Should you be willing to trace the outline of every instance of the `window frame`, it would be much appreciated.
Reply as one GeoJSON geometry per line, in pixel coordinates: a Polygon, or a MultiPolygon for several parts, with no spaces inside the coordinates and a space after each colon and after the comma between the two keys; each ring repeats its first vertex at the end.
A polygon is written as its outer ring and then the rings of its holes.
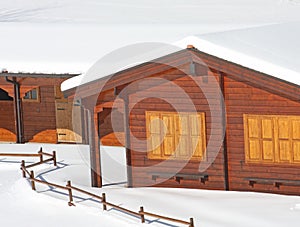
{"type": "Polygon", "coordinates": [[[244,128],[244,144],[245,162],[248,164],[261,164],[286,165],[300,165],[300,159],[295,161],[294,143],[299,143],[300,147],[300,137],[295,139],[294,136],[293,125],[294,121],[300,121],[300,116],[294,115],[267,115],[247,114],[243,114],[244,128]],[[259,121],[270,119],[272,120],[272,130],[271,134],[273,135],[272,145],[274,150],[273,153],[274,156],[272,160],[267,160],[263,159],[263,152],[264,152],[262,143],[265,139],[261,136],[263,129],[261,126],[258,130],[260,131],[259,144],[259,151],[258,151],[260,158],[256,160],[250,158],[250,145],[249,128],[249,124],[248,120],[252,118],[253,119],[259,119],[259,121]],[[281,160],[281,152],[280,143],[283,139],[288,142],[290,151],[288,155],[289,155],[289,160],[281,160]],[[280,138],[280,128],[279,121],[284,121],[284,120],[288,122],[289,127],[286,133],[288,133],[288,138],[280,138]]]}
{"type": "MultiPolygon", "coordinates": [[[[184,161],[188,160],[193,161],[202,161],[207,160],[206,149],[207,144],[206,139],[206,131],[205,112],[182,112],[158,111],[145,111],[146,126],[147,148],[147,158],[151,160],[171,160],[184,161]],[[200,124],[201,130],[197,136],[198,138],[197,142],[199,142],[194,146],[198,146],[198,143],[202,143],[200,144],[201,152],[200,150],[201,155],[197,156],[195,150],[192,155],[191,153],[189,144],[187,150],[187,156],[185,157],[176,155],[176,151],[179,152],[178,149],[179,143],[176,137],[178,137],[177,132],[177,128],[178,122],[174,122],[174,129],[175,133],[171,135],[175,138],[174,147],[176,147],[175,151],[173,150],[171,155],[164,155],[165,151],[163,149],[164,141],[167,135],[167,133],[164,137],[160,142],[161,142],[159,146],[160,152],[160,156],[156,155],[153,155],[152,145],[150,143],[152,142],[151,138],[150,125],[150,119],[151,115],[159,116],[159,120],[163,122],[162,116],[168,115],[172,115],[174,119],[181,116],[188,116],[188,126],[191,124],[191,117],[194,115],[200,117],[200,124]]],[[[191,143],[192,139],[192,131],[191,127],[187,127],[189,129],[187,138],[191,143]]],[[[160,121],[160,130],[159,135],[160,133],[160,139],[163,133],[162,125],[160,121]]]]}
{"type": "Polygon", "coordinates": [[[40,91],[39,87],[37,87],[32,89],[28,91],[27,91],[22,99],[24,102],[40,102],[40,91]],[[30,93],[34,90],[36,90],[36,99],[29,98],[25,98],[25,97],[27,93],[30,93]]]}

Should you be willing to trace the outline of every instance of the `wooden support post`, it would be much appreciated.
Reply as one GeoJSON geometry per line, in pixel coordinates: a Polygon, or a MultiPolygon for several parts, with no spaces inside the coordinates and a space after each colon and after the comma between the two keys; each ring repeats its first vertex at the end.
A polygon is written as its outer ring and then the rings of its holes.
{"type": "Polygon", "coordinates": [[[226,99],[225,92],[225,75],[223,72],[219,72],[220,87],[222,92],[222,94],[220,98],[220,100],[222,108],[222,123],[224,132],[223,147],[223,155],[224,183],[224,188],[227,192],[228,191],[230,190],[229,177],[229,170],[228,151],[228,143],[226,125],[226,120],[227,122],[226,115],[227,117],[226,110],[226,104],[225,97],[226,99]]]}
{"type": "Polygon", "coordinates": [[[190,223],[189,227],[194,227],[194,219],[192,218],[190,218],[190,223]]]}
{"type": "Polygon", "coordinates": [[[144,209],[143,207],[140,207],[140,211],[139,211],[141,219],[141,222],[144,223],[145,223],[144,209]]]}
{"type": "Polygon", "coordinates": [[[104,193],[102,193],[102,200],[103,206],[103,210],[107,210],[106,199],[106,194],[104,193]]]}
{"type": "Polygon", "coordinates": [[[30,176],[31,182],[32,190],[36,190],[35,183],[33,179],[34,179],[34,172],[32,171],[30,171],[30,176]]]}
{"type": "Polygon", "coordinates": [[[25,166],[25,162],[23,159],[21,162],[21,166],[22,174],[23,178],[26,178],[25,166]]]}
{"type": "Polygon", "coordinates": [[[54,166],[57,166],[56,151],[53,151],[53,162],[54,166]]]}
{"type": "Polygon", "coordinates": [[[71,181],[67,181],[67,185],[66,186],[68,189],[69,196],[69,200],[68,205],[70,206],[74,206],[73,202],[73,198],[71,185],[71,181]]]}
{"type": "Polygon", "coordinates": [[[38,153],[40,156],[40,162],[43,162],[43,156],[42,151],[42,147],[41,147],[38,153]]]}
{"type": "Polygon", "coordinates": [[[133,186],[132,169],[131,150],[130,130],[130,125],[129,121],[130,117],[129,102],[129,98],[127,94],[126,97],[123,98],[124,102],[124,125],[125,139],[126,155],[127,173],[127,186],[130,188],[134,187],[133,186]]]}

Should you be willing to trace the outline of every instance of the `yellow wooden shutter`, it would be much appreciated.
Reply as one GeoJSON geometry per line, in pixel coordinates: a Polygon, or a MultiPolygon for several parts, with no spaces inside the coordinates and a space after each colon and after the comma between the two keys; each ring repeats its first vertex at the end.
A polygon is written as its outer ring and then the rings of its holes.
{"type": "Polygon", "coordinates": [[[147,114],[146,118],[148,129],[148,144],[149,154],[149,158],[160,158],[161,156],[161,132],[160,119],[160,115],[157,113],[152,113],[152,112],[147,114]]]}
{"type": "Polygon", "coordinates": [[[300,163],[300,117],[299,117],[292,120],[292,146],[293,154],[292,156],[293,162],[298,163],[300,163]]]}
{"type": "Polygon", "coordinates": [[[161,115],[162,117],[163,125],[162,129],[163,141],[163,156],[168,157],[174,154],[175,148],[175,133],[174,118],[174,114],[169,114],[171,113],[165,114],[165,113],[161,115]]]}
{"type": "Polygon", "coordinates": [[[251,116],[245,115],[245,138],[246,154],[247,160],[254,161],[260,161],[261,159],[261,145],[260,147],[261,127],[260,120],[258,116],[251,116]]]}
{"type": "Polygon", "coordinates": [[[278,151],[277,153],[279,162],[291,162],[291,157],[292,145],[290,140],[291,138],[290,132],[291,128],[290,125],[291,121],[290,120],[288,117],[279,117],[277,121],[277,125],[278,145],[278,151]]]}
{"type": "Polygon", "coordinates": [[[147,111],[146,114],[146,122],[148,145],[148,158],[153,159],[167,159],[171,158],[186,159],[203,159],[206,146],[205,123],[205,117],[204,113],[180,113],[147,111]]]}
{"type": "Polygon", "coordinates": [[[190,154],[189,143],[189,118],[187,114],[178,114],[180,115],[176,115],[176,144],[178,144],[177,146],[176,153],[176,157],[186,159],[184,158],[189,158],[190,154]]]}
{"type": "Polygon", "coordinates": [[[262,159],[264,160],[273,162],[275,158],[274,135],[274,122],[272,117],[265,117],[261,119],[261,141],[262,155],[262,159]]]}
{"type": "Polygon", "coordinates": [[[203,158],[204,152],[206,145],[205,125],[205,117],[204,113],[200,113],[202,114],[191,114],[190,117],[191,140],[191,146],[190,146],[192,157],[198,159],[203,158]]]}
{"type": "Polygon", "coordinates": [[[255,162],[289,163],[300,163],[300,116],[262,115],[248,115],[244,114],[245,132],[245,143],[246,161],[255,162]]]}

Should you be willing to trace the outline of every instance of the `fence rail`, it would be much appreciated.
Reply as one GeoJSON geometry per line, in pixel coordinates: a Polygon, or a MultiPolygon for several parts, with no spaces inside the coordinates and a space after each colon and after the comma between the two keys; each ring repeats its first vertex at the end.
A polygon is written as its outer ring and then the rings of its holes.
{"type": "Polygon", "coordinates": [[[137,212],[131,210],[114,204],[107,201],[106,194],[104,193],[100,196],[84,190],[77,187],[72,186],[71,181],[67,181],[66,187],[64,186],[35,178],[33,170],[29,171],[28,169],[45,163],[53,161],[54,166],[57,166],[56,155],[55,151],[51,154],[43,152],[41,148],[38,154],[9,154],[7,155],[0,152],[0,156],[4,156],[27,157],[41,157],[39,162],[28,165],[27,166],[24,160],[21,161],[22,177],[30,179],[32,190],[36,190],[35,183],[39,183],[51,187],[53,187],[68,191],[69,198],[68,205],[71,206],[75,206],[73,199],[73,190],[78,192],[95,198],[99,200],[99,201],[103,206],[103,210],[107,210],[107,207],[111,207],[117,210],[133,216],[140,217],[142,223],[145,223],[145,216],[148,216],[161,219],[172,222],[180,224],[188,225],[190,227],[194,227],[194,221],[191,217],[189,221],[185,221],[178,219],[173,218],[144,211],[144,207],[140,207],[140,210],[137,212]],[[52,157],[51,158],[43,160],[43,155],[52,157]]]}
{"type": "Polygon", "coordinates": [[[189,222],[177,219],[167,217],[160,215],[155,214],[153,213],[145,212],[143,207],[141,207],[139,212],[140,216],[151,216],[155,218],[164,219],[168,221],[176,222],[182,224],[188,225],[190,226],[194,226],[194,225],[190,223],[193,223],[193,217],[192,219],[191,217],[189,222]]]}
{"type": "Polygon", "coordinates": [[[10,153],[0,153],[0,156],[4,156],[17,157],[37,157],[42,156],[38,153],[39,154],[28,154],[22,153],[24,154],[10,153]]]}

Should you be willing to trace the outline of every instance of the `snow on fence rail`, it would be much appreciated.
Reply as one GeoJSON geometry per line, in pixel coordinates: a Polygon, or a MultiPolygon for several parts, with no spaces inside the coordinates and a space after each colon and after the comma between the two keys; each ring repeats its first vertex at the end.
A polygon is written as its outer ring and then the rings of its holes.
{"type": "Polygon", "coordinates": [[[73,191],[76,191],[98,199],[103,205],[103,210],[107,210],[108,205],[109,206],[119,211],[121,211],[127,214],[135,216],[140,218],[142,223],[145,223],[145,216],[148,216],[156,218],[163,219],[167,221],[175,222],[181,224],[187,225],[190,227],[194,227],[194,221],[191,217],[189,221],[185,221],[156,214],[144,211],[144,207],[140,207],[140,211],[136,212],[114,204],[107,201],[105,193],[102,193],[102,196],[97,195],[76,187],[72,186],[71,181],[67,181],[66,187],[58,184],[52,183],[35,178],[33,170],[29,171],[28,169],[41,164],[53,161],[54,166],[57,166],[56,155],[55,151],[51,154],[43,152],[41,148],[38,154],[26,154],[0,153],[0,156],[29,157],[40,157],[40,161],[29,165],[27,165],[23,159],[21,162],[22,177],[27,178],[27,174],[31,184],[32,190],[36,190],[35,183],[38,183],[68,191],[69,198],[68,205],[71,206],[75,206],[73,202],[73,191]],[[48,159],[43,159],[43,155],[52,157],[48,159]]]}

